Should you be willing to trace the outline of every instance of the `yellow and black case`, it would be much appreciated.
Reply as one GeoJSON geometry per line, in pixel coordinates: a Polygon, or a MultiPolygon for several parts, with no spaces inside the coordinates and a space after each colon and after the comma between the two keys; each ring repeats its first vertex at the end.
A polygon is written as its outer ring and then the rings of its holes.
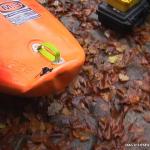
{"type": "MultiPolygon", "coordinates": [[[[123,9],[123,10],[127,9],[127,6],[123,8],[123,6],[118,9],[116,7],[115,9],[112,5],[116,6],[116,1],[113,5],[112,2],[111,5],[106,2],[102,2],[99,4],[97,12],[99,20],[103,25],[107,27],[117,31],[120,32],[126,32],[131,31],[133,27],[141,25],[145,20],[146,16],[147,16],[150,9],[150,4],[148,0],[140,0],[140,2],[134,3],[135,5],[128,7],[128,9],[127,11],[121,11],[119,9],[123,9]]],[[[110,2],[109,0],[108,1],[110,2]]],[[[119,5],[118,6],[119,8],[119,5]]]]}

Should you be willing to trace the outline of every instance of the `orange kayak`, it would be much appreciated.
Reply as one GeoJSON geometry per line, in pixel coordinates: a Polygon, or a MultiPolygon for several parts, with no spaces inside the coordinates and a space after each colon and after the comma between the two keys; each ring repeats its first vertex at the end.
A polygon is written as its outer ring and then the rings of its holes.
{"type": "Polygon", "coordinates": [[[38,96],[47,95],[58,92],[64,89],[73,79],[76,76],[84,62],[85,58],[84,52],[77,41],[65,27],[51,14],[42,6],[34,0],[0,0],[0,34],[1,32],[0,41],[0,92],[16,95],[29,96],[38,96]]]}

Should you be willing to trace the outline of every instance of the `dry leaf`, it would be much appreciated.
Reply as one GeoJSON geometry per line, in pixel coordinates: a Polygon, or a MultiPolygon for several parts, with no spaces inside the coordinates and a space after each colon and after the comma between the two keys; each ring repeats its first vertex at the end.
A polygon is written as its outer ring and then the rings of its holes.
{"type": "Polygon", "coordinates": [[[130,80],[129,79],[128,75],[127,75],[120,73],[119,76],[120,81],[124,81],[123,82],[130,80]]]}
{"type": "Polygon", "coordinates": [[[63,107],[62,114],[63,114],[67,116],[71,115],[71,114],[70,110],[66,107],[64,109],[63,107]]]}
{"type": "Polygon", "coordinates": [[[6,125],[1,123],[0,124],[0,129],[2,129],[6,128],[6,125]]]}
{"type": "Polygon", "coordinates": [[[136,95],[131,95],[133,96],[129,96],[129,99],[131,104],[135,104],[139,103],[140,99],[140,97],[136,95]]]}
{"type": "Polygon", "coordinates": [[[131,124],[133,125],[129,128],[129,132],[135,133],[139,132],[137,133],[141,132],[144,132],[144,128],[139,126],[135,124],[131,124]]]}
{"type": "Polygon", "coordinates": [[[113,55],[108,57],[108,61],[112,64],[114,64],[122,60],[122,55],[113,55]]]}
{"type": "Polygon", "coordinates": [[[146,113],[143,117],[146,122],[150,123],[150,113],[146,113]]]}
{"type": "Polygon", "coordinates": [[[90,139],[90,137],[89,133],[84,132],[79,130],[74,130],[73,132],[73,136],[76,138],[81,140],[82,141],[86,141],[90,139]]]}

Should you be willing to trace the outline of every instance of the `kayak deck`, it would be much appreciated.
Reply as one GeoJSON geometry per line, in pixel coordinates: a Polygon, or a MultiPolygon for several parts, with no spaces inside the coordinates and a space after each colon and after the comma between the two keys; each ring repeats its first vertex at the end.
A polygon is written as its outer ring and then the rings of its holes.
{"type": "Polygon", "coordinates": [[[1,25],[0,32],[1,30],[0,45],[0,70],[1,74],[0,79],[0,91],[12,94],[20,94],[32,96],[37,96],[44,95],[48,94],[52,92],[56,92],[64,88],[74,77],[80,69],[83,63],[85,58],[83,50],[75,39],[59,21],[44,8],[39,4],[33,0],[28,1],[24,0],[23,3],[29,7],[34,10],[39,14],[39,18],[28,21],[20,25],[15,25],[5,18],[4,16],[0,15],[1,25]],[[48,60],[40,54],[33,50],[33,45],[42,43],[43,42],[47,42],[51,43],[57,47],[64,62],[60,64],[56,64],[48,60]],[[49,73],[42,76],[39,75],[43,67],[53,68],[52,72],[49,73]]]}

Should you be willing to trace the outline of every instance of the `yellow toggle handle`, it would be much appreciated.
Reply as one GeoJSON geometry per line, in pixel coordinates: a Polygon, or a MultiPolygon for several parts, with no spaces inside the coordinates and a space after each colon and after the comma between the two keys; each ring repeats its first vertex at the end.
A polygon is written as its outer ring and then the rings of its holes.
{"type": "Polygon", "coordinates": [[[60,59],[60,53],[58,49],[52,44],[47,42],[46,42],[44,43],[43,43],[39,46],[38,51],[39,53],[49,60],[53,62],[59,61],[60,59]]]}

